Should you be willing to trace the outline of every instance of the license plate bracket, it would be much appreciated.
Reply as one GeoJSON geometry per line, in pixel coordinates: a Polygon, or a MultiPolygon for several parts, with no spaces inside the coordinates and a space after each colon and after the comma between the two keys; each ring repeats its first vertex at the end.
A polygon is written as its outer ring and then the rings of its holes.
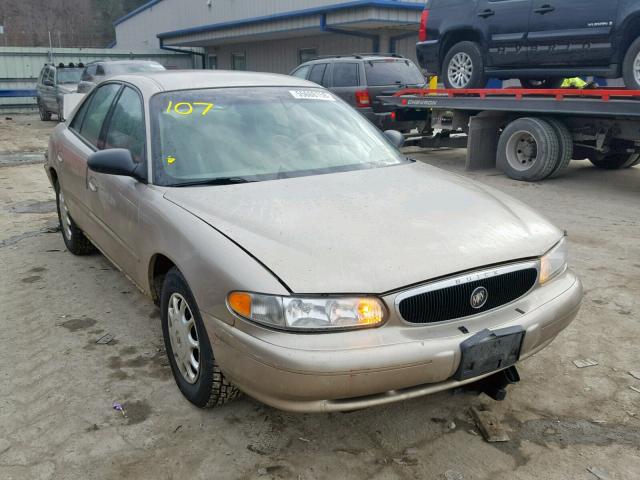
{"type": "Polygon", "coordinates": [[[461,343],[461,361],[458,369],[453,378],[460,381],[476,377],[514,365],[519,359],[525,332],[521,326],[514,326],[496,330],[483,330],[461,343]]]}

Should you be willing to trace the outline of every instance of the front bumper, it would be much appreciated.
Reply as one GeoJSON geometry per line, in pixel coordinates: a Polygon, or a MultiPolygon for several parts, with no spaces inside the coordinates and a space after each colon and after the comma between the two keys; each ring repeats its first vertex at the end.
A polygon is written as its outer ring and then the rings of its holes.
{"type": "MultiPolygon", "coordinates": [[[[243,391],[264,403],[283,410],[305,412],[354,410],[434,393],[476,381],[493,373],[462,381],[451,380],[461,360],[460,343],[484,328],[494,329],[520,325],[526,332],[521,351],[521,360],[544,348],[576,317],[582,298],[582,285],[578,278],[569,270],[546,285],[538,287],[517,301],[494,311],[460,320],[425,326],[408,325],[392,311],[388,323],[377,329],[325,334],[295,334],[270,330],[239,319],[233,327],[209,315],[203,315],[216,357],[225,375],[243,391]],[[465,326],[469,334],[460,333],[459,326],[465,326]]],[[[388,305],[393,305],[393,296],[384,298],[388,305]]]]}

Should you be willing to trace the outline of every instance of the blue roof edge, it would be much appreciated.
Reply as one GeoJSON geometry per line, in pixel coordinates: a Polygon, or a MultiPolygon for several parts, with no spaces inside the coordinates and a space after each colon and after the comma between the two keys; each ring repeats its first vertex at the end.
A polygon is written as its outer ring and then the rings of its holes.
{"type": "Polygon", "coordinates": [[[117,19],[113,23],[114,27],[137,15],[142,12],[154,6],[163,0],[150,0],[150,1],[142,5],[134,10],[123,16],[117,19]]]}
{"type": "MultiPolygon", "coordinates": [[[[353,8],[365,7],[392,8],[420,11],[424,10],[424,3],[418,3],[406,2],[399,0],[356,0],[348,2],[281,13],[240,20],[212,24],[160,33],[158,34],[158,38],[167,38],[187,34],[204,32],[270,21],[287,19],[317,14],[323,14],[353,8]]],[[[115,21],[114,26],[119,24],[161,2],[163,0],[151,0],[151,1],[139,7],[125,16],[115,21]]]]}

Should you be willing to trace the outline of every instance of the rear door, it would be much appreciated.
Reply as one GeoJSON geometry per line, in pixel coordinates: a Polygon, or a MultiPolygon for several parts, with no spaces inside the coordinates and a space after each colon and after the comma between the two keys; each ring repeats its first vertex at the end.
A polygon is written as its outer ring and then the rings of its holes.
{"type": "Polygon", "coordinates": [[[534,0],[532,5],[528,38],[529,60],[533,65],[556,66],[587,66],[591,65],[608,66],[613,55],[613,33],[618,10],[619,0],[534,0]]]}
{"type": "Polygon", "coordinates": [[[356,106],[356,97],[355,92],[360,89],[361,82],[360,75],[360,64],[357,62],[336,62],[333,66],[332,80],[330,90],[352,106],[356,106]]]}
{"type": "MultiPolygon", "coordinates": [[[[139,256],[135,245],[144,240],[139,236],[138,221],[138,199],[140,195],[140,189],[146,188],[145,184],[131,177],[102,174],[89,170],[87,183],[90,209],[100,227],[95,240],[112,260],[134,279],[139,256]]],[[[120,93],[105,121],[99,142],[99,149],[123,148],[129,150],[133,158],[140,166],[137,170],[145,177],[146,167],[146,133],[141,95],[131,87],[125,86],[120,93]]]]}
{"type": "Polygon", "coordinates": [[[478,29],[482,32],[488,67],[502,67],[523,65],[527,63],[527,54],[525,46],[525,39],[528,28],[530,9],[533,0],[479,0],[476,13],[478,29]]]}
{"type": "Polygon", "coordinates": [[[401,89],[408,88],[417,88],[425,86],[426,80],[422,73],[412,61],[402,58],[387,58],[378,60],[366,60],[363,62],[367,88],[368,88],[374,112],[388,112],[396,109],[391,106],[385,106],[379,99],[380,96],[385,96],[392,95],[401,89]]]}

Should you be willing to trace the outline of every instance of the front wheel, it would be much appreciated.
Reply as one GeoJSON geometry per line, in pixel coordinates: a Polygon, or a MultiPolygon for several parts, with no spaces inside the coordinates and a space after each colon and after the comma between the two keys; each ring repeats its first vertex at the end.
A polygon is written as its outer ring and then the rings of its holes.
{"type": "Polygon", "coordinates": [[[209,408],[222,405],[238,396],[239,390],[226,379],[215,358],[197,304],[185,279],[180,271],[174,267],[165,276],[161,296],[161,317],[164,343],[175,381],[183,395],[192,403],[201,408],[209,408]]]}
{"type": "Polygon", "coordinates": [[[453,89],[463,89],[484,88],[486,84],[486,78],[484,72],[484,62],[480,48],[476,43],[468,41],[464,41],[456,44],[447,52],[443,64],[443,81],[446,88],[453,89]]]}
{"type": "Polygon", "coordinates": [[[42,101],[38,100],[38,108],[39,114],[41,121],[49,121],[51,118],[51,113],[47,111],[42,101]]]}
{"type": "Polygon", "coordinates": [[[638,38],[630,46],[623,60],[623,69],[622,67],[624,83],[628,88],[636,90],[640,89],[640,38],[638,38]]]}

